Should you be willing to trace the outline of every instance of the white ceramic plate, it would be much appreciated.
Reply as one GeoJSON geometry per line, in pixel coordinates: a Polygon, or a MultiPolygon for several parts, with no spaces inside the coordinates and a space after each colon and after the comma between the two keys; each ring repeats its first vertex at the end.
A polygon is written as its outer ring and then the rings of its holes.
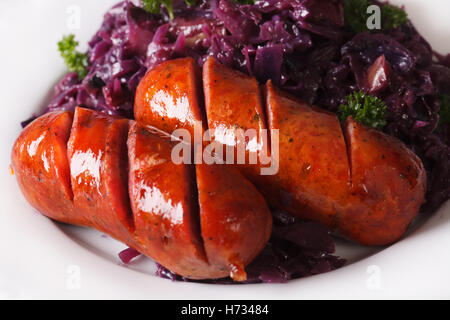
{"type": "MultiPolygon", "coordinates": [[[[450,298],[450,203],[446,205],[430,219],[397,244],[383,250],[364,247],[338,241],[338,254],[350,259],[350,264],[336,271],[279,285],[270,284],[229,286],[177,283],[152,276],[154,266],[149,259],[141,258],[128,267],[121,264],[117,255],[125,246],[95,231],[55,223],[40,215],[26,203],[8,169],[10,150],[21,129],[19,123],[41,108],[51,92],[53,84],[67,71],[57,52],[56,44],[63,34],[74,33],[84,46],[100,25],[103,13],[117,0],[1,0],[0,5],[0,108],[4,111],[0,128],[0,256],[0,298],[63,298],[162,299],[304,299],[329,298],[450,298]]],[[[432,5],[421,0],[400,0],[391,2],[405,5],[410,16],[423,35],[440,53],[450,52],[450,2],[446,0],[435,0],[432,5]]]]}

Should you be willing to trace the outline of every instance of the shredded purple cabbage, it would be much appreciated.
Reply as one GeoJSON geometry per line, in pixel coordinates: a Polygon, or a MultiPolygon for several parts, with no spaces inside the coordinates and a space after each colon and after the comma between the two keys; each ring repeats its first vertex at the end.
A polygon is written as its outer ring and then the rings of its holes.
{"type": "Polygon", "coordinates": [[[128,264],[135,258],[141,255],[142,254],[133,248],[127,248],[119,253],[119,257],[124,264],[128,264]]]}
{"type": "MultiPolygon", "coordinates": [[[[163,61],[191,55],[201,67],[208,56],[213,56],[222,63],[256,77],[262,83],[269,79],[283,89],[310,103],[336,113],[339,105],[346,102],[345,97],[356,90],[367,90],[367,69],[383,54],[390,69],[388,83],[375,93],[388,105],[388,124],[383,131],[404,141],[423,161],[428,173],[427,202],[422,211],[431,213],[450,197],[450,124],[444,124],[438,131],[440,94],[450,94],[450,55],[444,56],[434,54],[430,46],[410,23],[385,32],[354,33],[344,24],[343,7],[344,0],[259,0],[253,5],[241,5],[232,0],[198,0],[196,6],[188,7],[184,0],[174,0],[175,19],[171,21],[165,11],[158,15],[151,15],[130,1],[120,2],[107,12],[101,27],[89,43],[89,73],[81,82],[74,73],[70,73],[56,86],[55,93],[46,111],[72,109],[79,105],[108,113],[133,118],[134,91],[147,70],[163,61]]],[[[275,230],[270,244],[262,255],[270,258],[260,258],[253,264],[255,271],[260,264],[278,267],[264,269],[268,279],[286,279],[323,270],[327,271],[339,266],[339,261],[328,255],[319,258],[316,251],[302,250],[298,259],[286,266],[279,259],[286,241],[292,246],[292,239],[280,239],[275,230]]],[[[160,275],[170,274],[161,268],[160,275]]],[[[259,271],[258,279],[265,279],[259,271]]]]}

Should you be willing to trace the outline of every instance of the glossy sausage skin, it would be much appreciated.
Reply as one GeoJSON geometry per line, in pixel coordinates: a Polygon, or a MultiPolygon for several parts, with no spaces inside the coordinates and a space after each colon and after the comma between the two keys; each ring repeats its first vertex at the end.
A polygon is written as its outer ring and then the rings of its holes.
{"type": "MultiPolygon", "coordinates": [[[[172,143],[168,140],[143,128],[134,123],[131,127],[128,142],[130,170],[129,181],[129,192],[136,225],[136,232],[141,244],[152,258],[174,272],[181,274],[186,274],[190,278],[199,278],[201,270],[208,269],[208,265],[200,234],[200,228],[194,167],[189,165],[176,165],[171,160],[172,143]]],[[[211,274],[207,274],[207,278],[214,278],[211,274]]]]}
{"type": "Polygon", "coordinates": [[[73,119],[73,112],[53,112],[40,117],[24,129],[14,144],[11,161],[15,176],[25,197],[32,206],[45,215],[62,222],[69,223],[73,221],[77,224],[85,224],[84,216],[74,216],[72,203],[73,195],[70,183],[70,174],[67,156],[67,144],[73,119]]]}
{"type": "Polygon", "coordinates": [[[230,166],[198,164],[196,170],[202,236],[208,260],[214,269],[223,270],[231,266],[232,277],[240,281],[245,280],[246,275],[243,267],[250,263],[264,247],[271,235],[272,225],[271,213],[267,210],[267,206],[263,197],[250,182],[245,179],[238,170],[230,166]]]}
{"type": "Polygon", "coordinates": [[[318,221],[332,228],[336,227],[338,214],[344,210],[350,190],[350,172],[345,143],[339,120],[335,115],[294,100],[276,88],[269,82],[265,89],[267,107],[268,125],[271,130],[279,129],[279,172],[275,176],[266,176],[266,183],[261,186],[270,203],[275,206],[306,219],[318,221]]]}
{"type": "MultiPolygon", "coordinates": [[[[269,81],[266,87],[267,112],[269,121],[269,128],[280,128],[280,170],[278,175],[267,178],[269,188],[262,186],[261,191],[266,195],[278,194],[280,200],[279,207],[297,216],[318,221],[329,226],[345,237],[366,245],[386,245],[399,240],[417,214],[424,201],[426,182],[425,170],[419,158],[397,139],[376,130],[365,127],[350,118],[343,124],[343,132],[336,116],[317,108],[308,106],[275,88],[269,81]]],[[[269,197],[269,203],[273,203],[269,197]]]]}
{"type": "Polygon", "coordinates": [[[106,233],[113,233],[123,239],[127,239],[126,243],[131,243],[130,233],[134,229],[128,196],[127,181],[127,155],[126,140],[128,133],[129,120],[121,119],[99,114],[87,109],[77,107],[68,144],[68,158],[70,167],[71,183],[74,196],[74,207],[77,213],[84,216],[84,220],[89,222],[89,226],[106,233]]]}
{"type": "Polygon", "coordinates": [[[170,137],[140,126],[136,122],[114,117],[106,116],[90,110],[77,108],[75,114],[68,112],[55,112],[44,115],[29,125],[17,140],[13,148],[12,165],[20,186],[27,200],[44,215],[66,223],[91,227],[106,233],[155,260],[173,272],[192,279],[213,279],[231,276],[237,281],[245,280],[246,276],[244,269],[266,244],[270,235],[272,222],[270,212],[262,197],[254,187],[233,168],[222,166],[175,165],[171,159],[172,144],[170,137]],[[231,227],[223,221],[234,223],[231,227]],[[214,232],[214,239],[209,239],[214,232]]]}
{"type": "Polygon", "coordinates": [[[139,243],[151,257],[169,269],[179,274],[183,274],[192,279],[210,279],[221,278],[231,275],[236,281],[243,281],[247,278],[244,267],[249,264],[264,247],[270,237],[272,224],[271,215],[263,198],[252,185],[234,168],[221,165],[200,165],[174,164],[171,159],[173,143],[159,135],[151,133],[145,128],[135,124],[131,127],[128,142],[130,167],[129,190],[136,226],[137,239],[145,242],[139,243]]]}
{"type": "Polygon", "coordinates": [[[218,142],[235,150],[234,163],[238,163],[237,158],[238,153],[237,150],[240,144],[245,150],[245,163],[241,165],[239,169],[250,179],[253,181],[260,179],[260,168],[259,155],[265,151],[268,157],[270,155],[268,142],[268,138],[263,139],[263,133],[266,129],[266,124],[261,91],[255,78],[250,77],[242,73],[229,68],[217,62],[214,58],[210,57],[205,63],[203,69],[203,82],[205,97],[205,106],[208,124],[213,140],[218,142]],[[250,156],[255,157],[254,166],[250,162],[250,156]],[[247,136],[243,135],[243,131],[247,136]]]}
{"type": "MultiPolygon", "coordinates": [[[[215,140],[236,148],[234,132],[238,129],[252,129],[259,134],[266,128],[270,130],[270,138],[268,142],[272,149],[277,145],[273,139],[274,130],[279,130],[279,171],[274,175],[260,176],[262,164],[258,162],[257,166],[241,165],[236,166],[262,193],[271,207],[281,209],[301,218],[321,222],[346,237],[365,245],[387,245],[400,239],[424,202],[426,179],[422,162],[398,140],[377,131],[356,124],[351,120],[341,125],[336,115],[306,104],[300,100],[278,89],[269,81],[263,91],[263,97],[255,79],[220,64],[210,57],[203,68],[203,82],[205,97],[205,109],[209,128],[215,140]],[[389,161],[376,157],[389,154],[389,161]],[[370,155],[377,155],[374,159],[370,155]]],[[[145,124],[157,126],[158,120],[146,118],[142,120],[145,124]]],[[[162,66],[167,69],[172,64],[177,65],[181,62],[169,61],[162,66]]],[[[136,100],[137,109],[144,105],[139,101],[142,94],[136,100]]],[[[145,81],[141,87],[141,92],[146,92],[145,81]]],[[[177,123],[176,128],[182,127],[183,123],[177,123]]],[[[194,101],[193,107],[200,105],[194,101]]]]}
{"type": "Polygon", "coordinates": [[[201,71],[194,59],[190,58],[184,58],[175,60],[164,62],[148,72],[139,85],[136,93],[135,116],[136,122],[151,123],[155,127],[171,134],[178,128],[188,129],[193,136],[194,133],[195,123],[200,121],[200,128],[203,129],[206,124],[203,108],[202,89],[200,79],[201,71]]]}
{"type": "Polygon", "coordinates": [[[344,131],[349,148],[349,157],[352,175],[353,212],[348,210],[342,215],[340,227],[343,233],[350,237],[358,239],[361,243],[382,245],[396,241],[402,236],[424,202],[424,197],[426,189],[426,172],[420,159],[400,141],[379,131],[364,126],[350,118],[344,124],[344,131]],[[368,214],[357,214],[362,211],[368,214]]]}

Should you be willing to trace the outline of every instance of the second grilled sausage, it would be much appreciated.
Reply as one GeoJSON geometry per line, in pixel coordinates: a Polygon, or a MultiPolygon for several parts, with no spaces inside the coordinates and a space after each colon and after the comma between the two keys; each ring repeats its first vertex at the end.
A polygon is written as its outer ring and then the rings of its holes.
{"type": "MultiPolygon", "coordinates": [[[[257,187],[272,207],[281,209],[305,219],[318,221],[336,230],[346,237],[365,245],[385,245],[397,241],[417,214],[425,199],[426,181],[425,170],[419,158],[407,149],[403,143],[380,132],[357,125],[355,130],[350,130],[355,123],[351,120],[341,125],[336,115],[306,104],[273,86],[270,80],[263,90],[263,97],[255,79],[219,64],[214,58],[208,58],[203,69],[203,81],[207,122],[213,138],[226,145],[236,146],[236,131],[252,129],[256,134],[255,139],[244,140],[246,152],[267,150],[267,143],[274,149],[276,141],[267,141],[266,145],[260,138],[264,129],[279,130],[279,170],[277,174],[263,176],[259,174],[263,164],[251,165],[237,165],[240,171],[257,187]],[[368,157],[363,154],[389,155],[389,160],[368,157]],[[410,170],[405,174],[405,167],[410,170]]],[[[157,75],[151,69],[139,85],[135,108],[135,118],[143,123],[157,126],[160,122],[159,116],[141,117],[145,109],[160,108],[158,102],[153,99],[140,100],[147,90],[148,79],[156,79],[157,75]]],[[[156,87],[171,97],[174,88],[183,87],[176,81],[152,82],[152,91],[156,87]]],[[[155,69],[159,74],[163,69],[172,70],[174,65],[195,63],[191,58],[164,62],[155,69]]],[[[174,130],[184,125],[173,118],[175,124],[165,130],[174,130]]],[[[200,105],[197,100],[189,100],[189,104],[196,108],[200,105]]],[[[191,72],[190,77],[195,77],[197,73],[191,72]]],[[[165,106],[171,109],[177,106],[165,106]]]]}

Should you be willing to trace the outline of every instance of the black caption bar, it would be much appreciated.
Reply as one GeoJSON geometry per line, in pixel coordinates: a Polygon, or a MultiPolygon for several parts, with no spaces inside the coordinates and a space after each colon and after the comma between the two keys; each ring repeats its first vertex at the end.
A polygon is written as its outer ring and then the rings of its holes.
{"type": "MultiPolygon", "coordinates": [[[[52,301],[0,301],[0,305],[4,311],[8,305],[12,307],[16,316],[20,316],[22,312],[28,313],[31,308],[21,308],[18,304],[31,302],[33,312],[45,314],[58,303],[62,308],[58,308],[58,318],[64,317],[68,315],[73,319],[86,319],[86,315],[91,319],[98,316],[105,320],[109,315],[113,315],[113,319],[123,319],[138,318],[148,319],[181,320],[228,319],[226,320],[247,319],[304,319],[309,315],[322,318],[326,316],[333,317],[353,314],[355,309],[355,301],[268,301],[231,301],[225,300],[215,301],[181,301],[157,300],[143,301],[60,301],[56,302],[52,301]],[[82,303],[88,307],[77,305],[82,303]],[[51,302],[51,306],[46,304],[51,302]]],[[[372,317],[385,317],[385,309],[374,305],[380,302],[358,301],[357,304],[366,304],[367,310],[369,309],[372,317]]]]}

